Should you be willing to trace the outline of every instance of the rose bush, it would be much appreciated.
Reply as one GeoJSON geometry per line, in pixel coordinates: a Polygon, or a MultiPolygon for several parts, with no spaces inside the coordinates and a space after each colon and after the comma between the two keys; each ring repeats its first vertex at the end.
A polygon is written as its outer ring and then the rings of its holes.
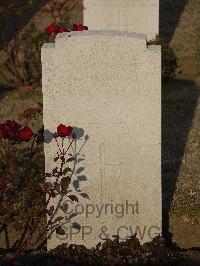
{"type": "Polygon", "coordinates": [[[34,183],[43,182],[44,170],[44,161],[42,153],[42,146],[39,140],[40,132],[41,131],[34,133],[32,129],[26,125],[23,125],[15,121],[8,120],[0,125],[0,199],[1,197],[0,206],[0,223],[8,225],[14,223],[14,227],[21,227],[40,209],[45,198],[39,191],[33,191],[34,183]],[[31,147],[27,146],[31,141],[31,147]]]}
{"type": "Polygon", "coordinates": [[[50,35],[59,33],[68,32],[69,32],[69,30],[62,26],[59,26],[54,23],[53,23],[49,25],[44,29],[46,30],[44,30],[46,34],[50,35]]]}
{"type": "MultiPolygon", "coordinates": [[[[64,234],[64,230],[62,226],[70,221],[74,214],[67,216],[61,205],[63,201],[66,197],[72,201],[79,201],[78,196],[85,197],[89,195],[74,187],[76,193],[72,194],[72,189],[68,189],[72,181],[79,182],[74,176],[78,161],[85,160],[80,153],[80,150],[76,152],[72,145],[78,140],[76,134],[76,128],[69,125],[61,124],[57,126],[57,131],[51,134],[58,147],[58,151],[54,159],[55,163],[60,161],[60,167],[56,167],[49,173],[45,173],[44,169],[38,169],[38,165],[31,164],[36,160],[41,159],[37,155],[38,150],[35,148],[45,140],[42,137],[44,132],[43,128],[34,134],[32,129],[26,125],[23,125],[15,121],[9,120],[4,123],[0,124],[0,142],[1,146],[0,155],[1,159],[0,164],[0,180],[1,184],[0,189],[0,208],[1,206],[0,219],[1,223],[6,225],[10,222],[20,226],[23,231],[20,239],[16,241],[13,247],[14,253],[8,258],[9,262],[13,260],[27,248],[39,248],[43,246],[48,238],[52,235],[55,230],[57,234],[64,234]],[[50,216],[44,229],[33,243],[33,236],[35,231],[40,227],[41,223],[46,217],[46,215],[50,216]],[[32,140],[31,149],[24,154],[24,150],[16,149],[20,146],[32,140]],[[58,206],[51,206],[51,198],[60,197],[58,206]],[[56,217],[58,209],[62,209],[64,216],[56,217]],[[66,138],[70,141],[66,150],[64,147],[64,141],[66,138]],[[34,143],[38,144],[34,149],[34,143]],[[33,171],[30,173],[31,168],[33,171]]],[[[35,113],[35,108],[30,108],[23,112],[23,116],[31,116],[31,110],[35,113]]],[[[83,171],[81,166],[77,172],[83,171]]],[[[88,139],[88,136],[85,136],[85,143],[88,139]]]]}
{"type": "MultiPolygon", "coordinates": [[[[72,26],[70,22],[71,18],[71,12],[82,12],[83,8],[81,1],[61,0],[59,1],[55,0],[51,0],[42,6],[39,12],[42,19],[47,17],[52,19],[53,22],[45,28],[45,31],[39,31],[37,21],[31,21],[28,27],[24,27],[24,25],[20,25],[17,27],[21,30],[18,30],[9,45],[7,44],[6,37],[9,31],[8,31],[6,26],[9,19],[6,16],[7,11],[3,12],[5,16],[2,16],[2,25],[5,25],[0,33],[0,49],[2,52],[0,63],[3,67],[3,71],[0,72],[0,75],[9,87],[16,87],[31,86],[34,88],[41,86],[41,48],[44,43],[53,41],[52,39],[57,35],[55,34],[70,31],[67,29],[78,30],[85,30],[88,28],[80,24],[75,24],[72,26]]],[[[25,14],[18,19],[24,22],[26,11],[22,9],[28,4],[26,3],[18,10],[25,14]]],[[[34,3],[35,8],[38,3],[34,3]]],[[[21,5],[20,3],[15,5],[21,5]]]]}
{"type": "Polygon", "coordinates": [[[53,23],[49,25],[45,28],[44,32],[45,30],[45,33],[49,34],[49,35],[53,33],[58,33],[58,26],[54,23],[53,23]]]}
{"type": "Polygon", "coordinates": [[[29,127],[25,126],[27,127],[23,127],[23,129],[19,130],[17,134],[17,138],[21,141],[25,141],[26,142],[30,140],[33,135],[33,132],[32,131],[29,127]]]}
{"type": "Polygon", "coordinates": [[[1,124],[0,125],[0,139],[2,138],[17,142],[20,141],[29,141],[33,135],[33,131],[27,126],[23,126],[15,121],[7,120],[5,123],[1,124]]]}
{"type": "MultiPolygon", "coordinates": [[[[54,24],[56,23],[51,23],[51,24],[47,26],[44,30],[45,33],[50,36],[51,35],[55,35],[59,33],[68,32],[70,32],[70,30],[65,28],[65,27],[58,25],[54,24]]],[[[88,30],[88,27],[81,24],[73,24],[72,32],[73,31],[81,31],[88,30]]]]}

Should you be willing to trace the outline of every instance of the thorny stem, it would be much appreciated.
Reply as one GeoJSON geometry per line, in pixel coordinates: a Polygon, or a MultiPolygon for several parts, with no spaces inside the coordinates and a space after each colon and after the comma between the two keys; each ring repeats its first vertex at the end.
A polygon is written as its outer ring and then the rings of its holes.
{"type": "Polygon", "coordinates": [[[51,197],[51,195],[49,195],[49,198],[46,203],[46,207],[47,207],[50,201],[51,197]]]}
{"type": "MultiPolygon", "coordinates": [[[[60,205],[65,195],[66,194],[62,194],[60,199],[54,212],[48,222],[45,228],[45,231],[39,236],[34,244],[35,245],[41,238],[46,232],[46,230],[49,230],[49,225],[51,225],[52,221],[55,216],[57,212],[60,207],[60,205]]],[[[74,173],[76,164],[76,160],[75,159],[73,169],[71,174],[70,176],[71,178],[74,173]]],[[[45,240],[38,248],[42,247],[46,242],[46,238],[45,240]]],[[[49,236],[51,236],[51,235],[55,230],[57,229],[53,230],[53,232],[52,233],[51,232],[49,236]]],[[[48,237],[46,237],[48,238],[50,237],[48,237]]]]}
{"type": "MultiPolygon", "coordinates": [[[[46,232],[47,229],[48,231],[48,228],[51,223],[57,212],[60,207],[60,205],[63,199],[65,194],[62,194],[60,199],[54,212],[51,216],[51,217],[48,222],[45,228],[45,232],[41,234],[40,235],[37,239],[35,243],[34,242],[34,246],[41,238],[46,232]]],[[[61,152],[61,156],[64,157],[64,156],[66,153],[63,147],[63,143],[64,139],[62,137],[62,145],[63,151],[61,152]]],[[[62,171],[64,163],[64,159],[63,157],[62,159],[60,172],[62,176],[62,171]]],[[[73,169],[70,177],[72,176],[75,170],[76,161],[75,159],[73,169]]],[[[48,200],[46,204],[47,207],[49,203],[51,198],[51,195],[50,195],[48,200]]],[[[75,139],[73,139],[69,146],[68,145],[68,150],[72,144],[74,140],[75,139]]],[[[58,178],[61,176],[59,175],[56,180],[55,184],[57,184],[58,178]]],[[[57,141],[56,139],[56,142],[58,145],[57,141]]],[[[60,148],[58,144],[59,150],[60,148]]]]}
{"type": "MultiPolygon", "coordinates": [[[[54,187],[58,184],[58,180],[60,177],[61,176],[62,176],[63,167],[65,162],[64,159],[64,155],[65,155],[64,151],[63,144],[64,139],[62,137],[62,145],[63,151],[61,155],[62,155],[61,165],[60,172],[56,179],[55,184],[54,182],[55,186],[54,187]]],[[[49,197],[47,201],[46,205],[47,207],[49,203],[51,198],[51,195],[49,195],[49,197]]],[[[58,152],[57,154],[59,155],[58,152]]]]}
{"type": "Polygon", "coordinates": [[[27,219],[25,227],[22,235],[18,243],[17,244],[16,250],[17,249],[18,249],[26,235],[28,230],[28,226],[30,221],[30,219],[27,219]]]}
{"type": "MultiPolygon", "coordinates": [[[[29,241],[31,239],[36,227],[37,227],[38,222],[41,220],[42,216],[42,215],[33,221],[32,229],[28,234],[27,239],[26,239],[23,244],[23,239],[25,236],[22,238],[18,244],[17,249],[14,255],[14,258],[20,254],[20,252],[26,248],[29,241]]],[[[54,212],[46,225],[44,233],[40,234],[40,235],[37,239],[33,245],[35,245],[41,238],[49,229],[49,225],[51,225],[51,227],[50,229],[54,228],[50,233],[47,238],[48,239],[53,233],[56,229],[58,225],[58,224],[52,226],[52,221],[56,214],[65,195],[66,194],[62,193],[61,197],[54,212]]],[[[77,162],[77,157],[85,144],[86,140],[81,147],[78,153],[76,153],[76,146],[75,147],[75,155],[76,157],[74,161],[73,169],[70,176],[71,178],[74,173],[75,169],[75,166],[77,162]]],[[[69,149],[72,144],[74,140],[74,138],[68,147],[66,153],[63,148],[62,156],[64,157],[64,156],[69,149]]],[[[37,249],[41,247],[46,243],[46,238],[39,246],[37,249]]],[[[62,169],[64,164],[64,160],[62,157],[61,170],[60,172],[62,173],[62,169]]],[[[68,220],[67,220],[59,226],[63,226],[64,224],[69,223],[70,219],[68,220]]],[[[51,198],[51,195],[48,200],[46,205],[48,205],[49,202],[51,198]]],[[[63,146],[63,138],[62,140],[62,148],[63,146]]],[[[26,229],[25,232],[27,233],[26,229]]],[[[58,145],[57,141],[56,142],[58,145]]],[[[10,151],[10,146],[9,149],[10,151]]],[[[76,141],[75,144],[76,145],[76,141]]]]}
{"type": "MultiPolygon", "coordinates": [[[[54,188],[57,184],[59,183],[57,183],[60,176],[62,176],[63,167],[64,163],[64,158],[63,158],[62,158],[60,172],[56,179],[54,188]]],[[[51,198],[51,195],[49,195],[49,199],[47,201],[46,205],[47,207],[49,203],[51,198]]],[[[62,155],[62,157],[64,157],[64,148],[63,147],[63,151],[61,155],[62,155]]],[[[64,140],[62,137],[62,148],[63,146],[63,140],[64,140]]],[[[57,152],[58,156],[61,156],[58,154],[57,152]]]]}
{"type": "Polygon", "coordinates": [[[66,154],[72,144],[74,140],[75,139],[73,139],[65,152],[64,155],[66,154]]]}
{"type": "Polygon", "coordinates": [[[42,218],[40,217],[36,219],[35,220],[33,223],[32,230],[28,233],[28,237],[27,238],[24,242],[25,243],[21,243],[21,245],[19,245],[15,254],[15,257],[22,251],[26,248],[29,241],[31,239],[36,227],[37,227],[37,223],[38,225],[37,220],[42,218]]]}
{"type": "MultiPolygon", "coordinates": [[[[74,151],[73,146],[71,146],[73,152],[75,155],[75,149],[74,151]]],[[[70,142],[70,140],[68,139],[69,144],[70,142]]]]}
{"type": "MultiPolygon", "coordinates": [[[[31,145],[31,158],[29,159],[32,159],[35,154],[35,152],[33,150],[34,145],[36,138],[35,134],[31,145]]],[[[37,146],[36,145],[36,147],[37,147],[37,146]]]]}
{"type": "Polygon", "coordinates": [[[59,145],[57,141],[57,138],[55,138],[57,146],[58,146],[60,153],[61,155],[62,153],[62,152],[59,145]]]}
{"type": "MultiPolygon", "coordinates": [[[[64,194],[62,194],[61,199],[60,199],[58,204],[54,212],[49,220],[48,224],[47,222],[47,227],[48,227],[50,223],[51,223],[57,212],[64,197],[64,194]]],[[[76,161],[75,159],[73,169],[70,176],[71,178],[72,176],[73,175],[75,170],[76,161]]]]}
{"type": "MultiPolygon", "coordinates": [[[[51,227],[51,230],[54,226],[55,227],[50,233],[47,237],[47,239],[49,239],[53,233],[54,233],[57,228],[58,225],[55,225],[51,227]]],[[[46,238],[38,247],[37,249],[39,250],[39,249],[43,247],[46,242],[46,238]]],[[[63,223],[58,226],[62,226],[70,222],[70,219],[67,220],[63,223]]]]}
{"type": "Polygon", "coordinates": [[[85,142],[84,142],[79,150],[79,152],[76,154],[79,155],[80,153],[80,151],[81,151],[87,140],[85,140],[85,142]]]}

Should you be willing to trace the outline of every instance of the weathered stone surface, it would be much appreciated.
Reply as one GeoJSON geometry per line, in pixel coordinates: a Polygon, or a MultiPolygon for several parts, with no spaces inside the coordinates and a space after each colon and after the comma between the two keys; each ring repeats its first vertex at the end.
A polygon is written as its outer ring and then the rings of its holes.
{"type": "Polygon", "coordinates": [[[116,30],[129,31],[139,33],[143,33],[147,35],[148,40],[154,39],[159,32],[159,0],[84,0],[84,24],[88,26],[90,30],[116,30]]]}
{"type": "MultiPolygon", "coordinates": [[[[83,129],[89,137],[82,151],[85,156],[85,160],[79,163],[77,167],[84,167],[83,174],[87,177],[87,181],[81,182],[80,189],[89,195],[90,199],[79,198],[84,212],[73,218],[72,222],[78,222],[81,226],[79,233],[70,235],[69,227],[66,236],[58,237],[55,233],[48,243],[48,250],[64,242],[86,245],[88,247],[94,246],[106,236],[119,234],[121,239],[137,232],[142,243],[148,241],[161,231],[161,52],[159,46],[151,46],[147,47],[145,35],[118,31],[86,31],[57,34],[55,44],[44,44],[42,50],[42,79],[44,128],[54,132],[59,123],[69,124],[83,129]]],[[[46,172],[50,171],[56,164],[53,160],[57,150],[56,144],[52,141],[45,145],[46,172]]],[[[84,135],[77,140],[77,147],[81,147],[84,142],[84,135]]],[[[76,210],[75,203],[69,208],[76,210]]],[[[53,204],[59,201],[56,197],[53,204]]]]}

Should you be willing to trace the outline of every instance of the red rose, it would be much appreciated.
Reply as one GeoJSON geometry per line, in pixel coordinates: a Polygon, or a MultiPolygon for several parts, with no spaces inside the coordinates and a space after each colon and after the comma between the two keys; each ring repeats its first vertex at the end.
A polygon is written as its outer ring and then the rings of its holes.
{"type": "Polygon", "coordinates": [[[17,135],[18,139],[19,140],[26,141],[26,142],[30,140],[33,135],[33,131],[28,127],[25,127],[19,131],[17,135]]]}
{"type": "Polygon", "coordinates": [[[53,33],[54,34],[58,33],[58,26],[54,23],[51,24],[45,28],[45,32],[49,35],[51,35],[53,33]]]}
{"type": "Polygon", "coordinates": [[[59,33],[68,32],[70,31],[68,30],[67,29],[63,27],[59,27],[59,33]]]}
{"type": "Polygon", "coordinates": [[[17,138],[17,134],[19,130],[19,129],[23,126],[14,121],[8,120],[7,121],[7,122],[3,124],[4,139],[5,138],[10,140],[14,140],[14,141],[18,140],[17,138]]]}
{"type": "Polygon", "coordinates": [[[71,135],[73,128],[70,126],[66,126],[62,124],[60,124],[57,128],[57,134],[61,137],[66,137],[71,135]]]}
{"type": "Polygon", "coordinates": [[[79,31],[88,30],[88,27],[81,24],[73,24],[73,31],[79,31]]]}

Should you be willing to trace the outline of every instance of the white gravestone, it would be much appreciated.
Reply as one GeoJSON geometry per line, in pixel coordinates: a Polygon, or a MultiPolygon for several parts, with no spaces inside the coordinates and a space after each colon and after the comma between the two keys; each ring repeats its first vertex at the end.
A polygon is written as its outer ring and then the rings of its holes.
{"type": "MultiPolygon", "coordinates": [[[[63,123],[82,128],[89,137],[82,151],[86,159],[78,165],[84,168],[84,174],[88,180],[81,183],[81,190],[89,195],[90,199],[79,197],[79,203],[70,204],[70,210],[79,213],[70,223],[77,222],[81,227],[73,229],[69,224],[64,227],[68,233],[62,237],[54,233],[48,243],[48,250],[64,242],[84,245],[88,247],[94,246],[104,238],[108,237],[112,239],[112,235],[120,235],[120,241],[136,232],[142,244],[149,241],[156,235],[161,233],[161,96],[161,55],[160,46],[151,46],[147,47],[145,35],[127,32],[115,31],[83,31],[58,34],[54,44],[44,44],[42,50],[42,79],[44,128],[54,132],[58,124],[63,123]]],[[[50,172],[54,165],[53,159],[57,150],[56,144],[52,141],[45,145],[45,172],[50,172]]],[[[84,135],[77,140],[77,146],[81,147],[84,142],[84,135]]],[[[51,203],[56,205],[59,199],[55,198],[51,203]]]]}
{"type": "Polygon", "coordinates": [[[84,25],[88,26],[90,30],[116,30],[129,31],[133,32],[146,34],[148,40],[154,39],[159,33],[159,0],[84,0],[84,25]]]}

